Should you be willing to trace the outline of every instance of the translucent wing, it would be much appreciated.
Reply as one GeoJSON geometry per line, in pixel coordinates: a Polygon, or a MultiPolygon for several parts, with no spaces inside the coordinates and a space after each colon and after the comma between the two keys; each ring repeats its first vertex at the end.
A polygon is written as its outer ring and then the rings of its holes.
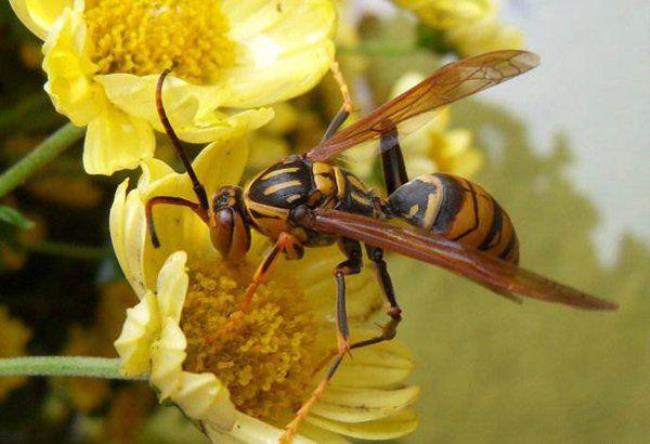
{"type": "Polygon", "coordinates": [[[382,133],[396,125],[401,135],[407,134],[420,127],[432,118],[435,109],[481,91],[524,73],[539,64],[539,57],[531,52],[516,50],[501,50],[470,57],[444,66],[416,86],[381,106],[364,118],[335,134],[330,138],[312,149],[306,154],[307,158],[318,161],[324,161],[333,157],[349,148],[378,138],[382,133]]]}
{"type": "Polygon", "coordinates": [[[432,233],[424,233],[414,228],[406,228],[364,216],[329,209],[316,209],[300,220],[301,224],[319,232],[347,237],[377,247],[394,252],[441,267],[447,270],[470,279],[491,290],[501,294],[515,294],[541,300],[592,310],[613,310],[619,308],[616,304],[587,294],[544,277],[497,258],[432,233]]]}

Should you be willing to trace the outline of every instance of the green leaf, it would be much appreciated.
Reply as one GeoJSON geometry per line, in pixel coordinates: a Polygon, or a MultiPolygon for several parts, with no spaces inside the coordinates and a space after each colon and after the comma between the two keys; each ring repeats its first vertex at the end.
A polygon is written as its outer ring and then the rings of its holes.
{"type": "Polygon", "coordinates": [[[21,229],[29,229],[33,227],[34,223],[28,219],[15,209],[11,207],[3,205],[0,205],[0,221],[2,221],[15,226],[21,229]]]}

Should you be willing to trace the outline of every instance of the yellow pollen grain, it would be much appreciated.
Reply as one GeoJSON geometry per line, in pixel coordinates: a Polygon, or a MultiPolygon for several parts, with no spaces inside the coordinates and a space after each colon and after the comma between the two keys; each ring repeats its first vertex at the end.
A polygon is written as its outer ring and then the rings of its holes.
{"type": "Polygon", "coordinates": [[[195,0],[87,0],[84,15],[92,45],[91,58],[99,67],[99,73],[129,73],[139,75],[158,74],[167,68],[172,68],[175,75],[194,83],[209,83],[217,78],[221,70],[234,64],[234,43],[227,38],[228,23],[217,1],[195,0]]]}
{"type": "Polygon", "coordinates": [[[185,370],[196,372],[213,372],[229,389],[232,400],[240,411],[265,421],[279,421],[283,416],[296,411],[314,387],[314,372],[326,352],[326,341],[319,340],[323,328],[315,321],[311,306],[296,282],[285,277],[272,280],[257,290],[252,308],[245,316],[237,328],[220,337],[215,336],[230,314],[238,308],[255,267],[251,265],[228,265],[218,262],[190,266],[190,285],[183,311],[181,327],[187,339],[187,358],[184,365],[185,370]]]}

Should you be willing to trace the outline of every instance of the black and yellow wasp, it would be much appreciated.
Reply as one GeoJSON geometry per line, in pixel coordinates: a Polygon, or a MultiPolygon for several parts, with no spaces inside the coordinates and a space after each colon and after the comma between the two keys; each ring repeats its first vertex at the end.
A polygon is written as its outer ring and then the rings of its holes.
{"type": "Polygon", "coordinates": [[[587,309],[612,310],[616,305],[553,281],[519,267],[519,244],[510,218],[494,198],[478,185],[460,177],[437,173],[408,179],[399,143],[399,136],[416,129],[432,118],[435,109],[498,84],[532,69],[539,61],[536,55],[527,51],[503,50],[475,56],[446,65],[417,85],[343,130],[337,131],[350,113],[345,105],[330,124],[320,144],[303,155],[291,155],[261,172],[244,187],[226,186],[209,198],[198,180],[167,118],[162,102],[162,87],[166,73],[159,78],[156,98],[160,117],[183,162],[192,181],[199,202],[167,196],[154,197],[147,202],[146,211],[149,229],[154,245],[158,245],[152,213],[154,206],[161,204],[182,205],[197,213],[208,225],[213,243],[226,260],[240,261],[250,248],[251,228],[270,238],[274,243],[257,269],[239,311],[246,312],[258,286],[268,279],[274,261],[282,253],[289,259],[301,259],[305,247],[318,247],[338,243],[346,259],[336,266],[338,351],[328,373],[288,426],[284,438],[290,440],[310,408],[319,398],[347,352],[353,349],[392,339],[402,316],[384,257],[384,249],[447,269],[512,299],[520,295],[587,309]],[[379,283],[387,302],[389,321],[378,336],[356,343],[350,343],[345,300],[345,277],[359,272],[362,266],[362,244],[376,269],[379,283]],[[378,141],[387,198],[375,194],[350,172],[332,163],[332,159],[349,148],[378,141]]]}

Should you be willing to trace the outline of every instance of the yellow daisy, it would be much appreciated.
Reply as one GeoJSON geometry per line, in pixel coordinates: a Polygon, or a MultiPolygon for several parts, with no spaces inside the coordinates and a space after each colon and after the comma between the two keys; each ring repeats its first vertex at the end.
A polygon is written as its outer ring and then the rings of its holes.
{"type": "MultiPolygon", "coordinates": [[[[334,321],[335,287],[332,270],[342,257],[335,247],[309,250],[302,261],[280,262],[271,280],[257,290],[252,308],[246,314],[239,328],[215,339],[215,335],[244,296],[244,292],[269,243],[266,238],[255,234],[245,264],[225,263],[211,244],[208,229],[197,215],[182,208],[166,206],[156,210],[156,223],[161,245],[157,250],[152,246],[146,228],[144,204],[150,197],[162,195],[193,198],[192,186],[187,174],[177,174],[161,161],[152,158],[142,164],[143,173],[135,189],[127,193],[128,182],[119,185],[110,216],[111,236],[116,254],[123,270],[141,301],[129,311],[122,332],[115,345],[122,360],[122,371],[127,375],[147,374],[161,401],[173,402],[215,442],[267,443],[279,439],[282,430],[322,377],[323,361],[336,346],[334,321]]],[[[418,394],[418,387],[403,384],[414,364],[409,353],[398,341],[355,350],[354,359],[346,360],[321,399],[301,427],[296,442],[346,442],[342,436],[370,439],[389,439],[407,434],[417,426],[417,419],[411,407],[418,394]]],[[[232,138],[208,145],[194,161],[193,168],[211,196],[223,184],[237,184],[244,168],[248,150],[244,133],[232,138]]],[[[349,280],[348,314],[354,325],[358,325],[380,309],[382,305],[373,273],[365,272],[349,280]]],[[[357,339],[378,333],[352,328],[357,339]]]]}
{"type": "Polygon", "coordinates": [[[335,25],[335,9],[331,0],[259,0],[149,0],[9,0],[16,14],[30,30],[44,41],[44,69],[48,78],[45,88],[57,110],[68,117],[77,126],[87,126],[83,158],[86,171],[92,174],[110,174],[117,170],[136,167],[141,159],[152,158],[155,149],[154,129],[162,130],[155,108],[154,91],[158,76],[165,68],[173,68],[173,76],[167,80],[165,101],[170,119],[182,139],[193,143],[207,143],[239,127],[258,128],[272,118],[272,110],[260,107],[296,96],[312,88],[327,71],[333,58],[334,46],[331,38],[335,25]]]}
{"type": "Polygon", "coordinates": [[[417,15],[421,22],[435,29],[452,29],[467,25],[477,21],[494,11],[496,7],[496,3],[492,0],[393,0],[394,3],[403,8],[412,12],[417,15]]]}

